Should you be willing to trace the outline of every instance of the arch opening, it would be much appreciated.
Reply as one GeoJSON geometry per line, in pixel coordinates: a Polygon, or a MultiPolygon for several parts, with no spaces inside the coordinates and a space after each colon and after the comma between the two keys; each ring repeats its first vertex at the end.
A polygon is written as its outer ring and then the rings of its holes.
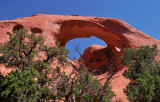
{"type": "MultiPolygon", "coordinates": [[[[114,58],[113,58],[114,56],[112,51],[103,40],[98,38],[94,36],[93,36],[89,38],[76,38],[71,40],[66,43],[65,47],[70,50],[70,54],[68,58],[68,59],[73,61],[77,63],[78,60],[78,63],[81,63],[83,59],[84,64],[88,69],[91,72],[95,75],[100,75],[109,71],[110,71],[110,69],[107,69],[112,66],[114,68],[113,62],[115,62],[114,58]],[[77,48],[76,50],[75,45],[76,47],[78,46],[80,53],[76,52],[77,48]]],[[[116,49],[115,50],[116,52],[116,49]]]]}
{"type": "Polygon", "coordinates": [[[76,38],[71,40],[66,43],[65,47],[68,49],[69,49],[70,52],[68,58],[70,60],[77,60],[80,56],[81,53],[81,56],[84,52],[86,48],[87,50],[87,48],[92,45],[96,45],[107,46],[107,44],[102,40],[94,36],[89,37],[91,38],[84,38],[86,37],[82,38],[76,38]],[[76,47],[78,47],[80,51],[80,54],[78,53],[76,47]]]}

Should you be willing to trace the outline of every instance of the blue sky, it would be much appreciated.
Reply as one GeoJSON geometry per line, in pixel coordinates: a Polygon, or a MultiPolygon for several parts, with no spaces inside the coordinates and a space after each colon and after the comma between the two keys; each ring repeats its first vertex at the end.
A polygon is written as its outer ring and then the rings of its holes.
{"type": "MultiPolygon", "coordinates": [[[[159,40],[160,40],[160,5],[160,0],[0,0],[0,20],[9,20],[17,18],[22,17],[30,16],[38,13],[47,14],[68,15],[78,15],[87,16],[106,17],[115,18],[123,20],[128,23],[135,28],[159,40]]],[[[65,46],[68,47],[71,51],[69,52],[74,53],[74,50],[70,48],[74,48],[74,44],[75,45],[79,44],[79,48],[80,47],[82,52],[88,46],[92,44],[96,44],[105,45],[105,43],[99,39],[92,37],[90,40],[86,39],[76,39],[72,41],[69,42],[69,45],[65,46]],[[81,42],[85,42],[85,44],[83,43],[81,42]]]]}

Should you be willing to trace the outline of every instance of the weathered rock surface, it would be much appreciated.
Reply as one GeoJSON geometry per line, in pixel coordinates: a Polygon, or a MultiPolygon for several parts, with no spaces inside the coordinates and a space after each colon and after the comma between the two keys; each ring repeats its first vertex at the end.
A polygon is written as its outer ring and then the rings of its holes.
{"type": "MultiPolygon", "coordinates": [[[[45,44],[52,46],[54,46],[55,40],[59,40],[63,46],[70,40],[74,39],[75,38],[85,38],[93,36],[97,37],[103,40],[107,43],[107,46],[93,45],[87,48],[82,56],[82,57],[84,61],[85,65],[89,67],[89,70],[100,70],[102,74],[96,77],[103,77],[103,73],[107,72],[107,71],[106,67],[109,66],[113,65],[113,70],[118,73],[116,73],[111,81],[114,92],[115,90],[116,96],[113,100],[114,101],[120,101],[124,102],[128,101],[126,97],[123,92],[123,88],[128,84],[129,80],[125,79],[122,75],[123,72],[125,68],[121,65],[120,56],[122,55],[124,47],[125,48],[138,48],[142,45],[148,45],[157,44],[159,50],[160,48],[160,42],[157,40],[138,30],[132,27],[128,24],[121,20],[110,18],[93,17],[89,17],[70,15],[54,15],[38,14],[31,17],[18,18],[13,20],[0,21],[0,43],[5,43],[9,38],[8,34],[6,33],[11,32],[16,29],[23,29],[21,28],[27,29],[31,32],[38,33],[42,35],[45,39],[45,44]]],[[[67,71],[70,71],[68,70],[73,68],[72,67],[68,67],[67,71]]],[[[1,72],[5,73],[5,70],[3,66],[3,71],[1,72]]]]}

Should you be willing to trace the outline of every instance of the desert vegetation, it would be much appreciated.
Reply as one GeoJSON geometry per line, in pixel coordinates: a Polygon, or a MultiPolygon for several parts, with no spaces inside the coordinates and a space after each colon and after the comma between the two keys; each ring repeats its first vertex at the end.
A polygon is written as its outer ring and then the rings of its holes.
{"type": "Polygon", "coordinates": [[[115,96],[111,89],[109,80],[106,80],[105,84],[102,85],[98,79],[94,78],[92,72],[91,74],[84,65],[78,73],[74,70],[68,75],[61,70],[62,65],[64,67],[69,63],[66,58],[69,52],[69,51],[62,46],[60,46],[60,42],[56,41],[56,47],[49,47],[44,44],[44,38],[41,36],[34,33],[28,34],[28,30],[20,29],[20,30],[16,30],[9,34],[9,41],[2,45],[0,45],[0,54],[3,54],[0,57],[0,63],[5,65],[6,68],[13,67],[16,69],[4,77],[1,74],[0,89],[0,98],[1,102],[41,102],[50,101],[79,102],[111,102],[111,99],[115,96]],[[51,62],[58,62],[55,68],[51,67],[51,62]],[[45,55],[43,58],[40,53],[44,53],[45,55]]]}
{"type": "Polygon", "coordinates": [[[128,99],[132,102],[159,102],[160,100],[160,63],[158,59],[156,59],[156,57],[158,54],[157,46],[155,45],[151,46],[153,47],[145,46],[141,46],[140,49],[134,49],[128,48],[130,49],[125,49],[124,52],[123,56],[121,58],[123,63],[127,65],[129,68],[123,74],[124,77],[130,79],[131,81],[127,86],[125,90],[124,91],[128,97],[128,99]]]}

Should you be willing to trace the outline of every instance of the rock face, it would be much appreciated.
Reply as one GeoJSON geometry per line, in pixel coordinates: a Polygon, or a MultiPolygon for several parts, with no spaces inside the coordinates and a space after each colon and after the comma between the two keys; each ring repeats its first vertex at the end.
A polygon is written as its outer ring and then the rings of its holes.
{"type": "Polygon", "coordinates": [[[37,33],[42,35],[45,39],[45,44],[49,45],[50,46],[54,46],[55,44],[55,40],[59,40],[60,41],[62,46],[66,46],[65,45],[68,41],[73,39],[76,38],[87,38],[93,36],[97,37],[103,40],[107,43],[107,46],[93,45],[87,48],[84,52],[82,56],[82,58],[84,61],[85,65],[89,67],[89,70],[100,70],[101,73],[98,73],[98,75],[102,74],[108,71],[106,68],[109,66],[113,65],[113,71],[117,72],[114,76],[111,82],[112,84],[113,90],[115,91],[116,95],[116,97],[112,100],[115,101],[120,101],[124,102],[128,101],[126,97],[123,92],[123,88],[128,84],[129,80],[125,79],[122,75],[123,72],[126,68],[121,64],[120,57],[123,53],[123,49],[126,48],[138,48],[142,45],[148,45],[157,44],[159,50],[160,48],[160,43],[159,41],[132,27],[128,24],[121,20],[110,18],[92,17],[88,17],[72,15],[54,15],[39,14],[29,17],[19,18],[12,20],[0,21],[0,43],[5,43],[9,38],[8,34],[7,33],[17,29],[23,29],[21,28],[27,29],[31,32],[37,33]]]}

